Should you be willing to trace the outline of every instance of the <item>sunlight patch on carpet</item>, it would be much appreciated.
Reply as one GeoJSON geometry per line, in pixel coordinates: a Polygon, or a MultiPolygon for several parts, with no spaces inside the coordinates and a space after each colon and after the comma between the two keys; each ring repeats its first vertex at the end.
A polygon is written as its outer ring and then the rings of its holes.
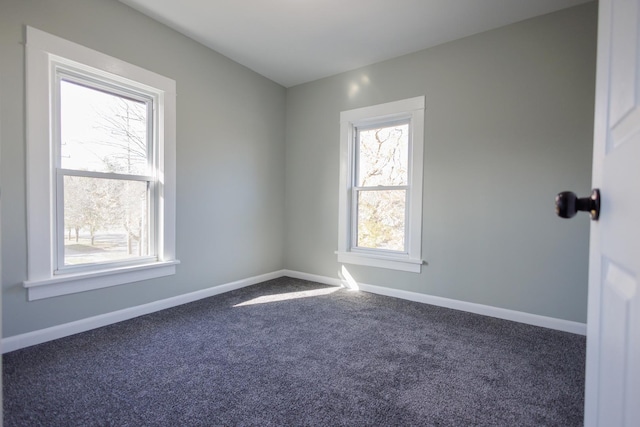
{"type": "Polygon", "coordinates": [[[290,300],[304,298],[314,297],[331,294],[341,289],[340,287],[334,287],[330,288],[326,288],[304,291],[262,296],[235,305],[232,307],[237,307],[269,303],[290,300]]]}

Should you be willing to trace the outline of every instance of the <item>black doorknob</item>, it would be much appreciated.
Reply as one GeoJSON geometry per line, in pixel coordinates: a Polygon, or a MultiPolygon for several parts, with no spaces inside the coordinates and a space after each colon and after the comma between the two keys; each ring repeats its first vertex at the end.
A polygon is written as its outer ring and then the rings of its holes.
{"type": "Polygon", "coordinates": [[[600,193],[598,189],[593,189],[590,197],[579,198],[572,192],[567,191],[559,193],[555,198],[556,213],[559,217],[566,218],[572,218],[579,211],[589,212],[592,220],[598,220],[600,211],[600,193]]]}

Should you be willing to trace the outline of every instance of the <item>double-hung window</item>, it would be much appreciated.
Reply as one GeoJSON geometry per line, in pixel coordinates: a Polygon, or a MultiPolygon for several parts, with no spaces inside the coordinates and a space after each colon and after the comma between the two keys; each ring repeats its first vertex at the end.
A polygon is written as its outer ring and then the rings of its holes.
{"type": "Polygon", "coordinates": [[[24,283],[32,300],[175,274],[175,255],[175,81],[76,44],[29,27],[27,31],[27,86],[28,280],[24,283]]]}
{"type": "Polygon", "coordinates": [[[105,265],[125,265],[155,260],[157,234],[155,227],[158,207],[155,152],[157,151],[154,136],[153,97],[131,88],[108,84],[104,79],[94,80],[83,73],[78,74],[63,67],[57,67],[55,92],[59,127],[55,133],[56,205],[56,273],[90,270],[105,265]]]}
{"type": "Polygon", "coordinates": [[[424,96],[405,100],[347,111],[341,113],[341,167],[339,204],[340,208],[338,258],[340,262],[419,272],[422,264],[421,251],[423,137],[424,119],[424,96]]]}

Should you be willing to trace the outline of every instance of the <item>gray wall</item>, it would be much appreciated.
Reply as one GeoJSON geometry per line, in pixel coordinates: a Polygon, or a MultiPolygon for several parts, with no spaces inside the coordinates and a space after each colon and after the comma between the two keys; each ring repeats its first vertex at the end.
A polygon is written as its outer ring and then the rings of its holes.
{"type": "Polygon", "coordinates": [[[420,52],[289,89],[287,93],[286,160],[286,217],[285,268],[336,278],[340,266],[336,261],[338,213],[339,112],[345,110],[426,94],[424,197],[423,218],[423,257],[428,263],[420,274],[346,265],[350,273],[360,282],[477,303],[586,323],[589,221],[585,214],[568,222],[555,217],[553,203],[556,192],[569,189],[586,196],[590,190],[595,74],[597,3],[590,3],[435,47],[420,52]]]}
{"type": "Polygon", "coordinates": [[[1,0],[0,6],[0,87],[2,213],[2,266],[4,333],[6,337],[230,282],[283,268],[284,158],[285,89],[270,81],[114,0],[1,0]],[[175,79],[177,83],[177,253],[180,262],[176,276],[28,303],[22,283],[26,278],[25,140],[24,125],[24,25],[32,26],[175,79]]]}

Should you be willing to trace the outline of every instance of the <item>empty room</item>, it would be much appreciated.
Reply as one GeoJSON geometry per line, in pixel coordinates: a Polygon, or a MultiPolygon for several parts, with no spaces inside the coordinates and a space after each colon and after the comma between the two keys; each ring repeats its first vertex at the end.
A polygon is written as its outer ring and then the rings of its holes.
{"type": "Polygon", "coordinates": [[[639,420],[640,355],[640,228],[636,223],[640,150],[638,0],[423,0],[287,0],[236,2],[228,0],[0,0],[0,218],[2,301],[2,404],[4,426],[162,426],[301,425],[504,426],[632,426],[639,420]]]}

